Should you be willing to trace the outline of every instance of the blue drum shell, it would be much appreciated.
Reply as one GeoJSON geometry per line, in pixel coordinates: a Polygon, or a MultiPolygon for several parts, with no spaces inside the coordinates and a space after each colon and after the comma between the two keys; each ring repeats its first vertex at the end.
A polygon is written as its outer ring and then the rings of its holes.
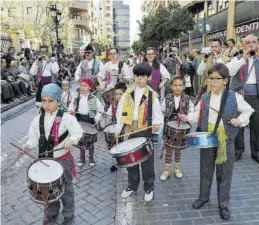
{"type": "Polygon", "coordinates": [[[186,141],[187,147],[202,148],[206,148],[217,147],[218,145],[218,139],[217,135],[211,135],[211,133],[207,132],[198,132],[196,133],[190,133],[186,135],[187,140],[186,141]]]}

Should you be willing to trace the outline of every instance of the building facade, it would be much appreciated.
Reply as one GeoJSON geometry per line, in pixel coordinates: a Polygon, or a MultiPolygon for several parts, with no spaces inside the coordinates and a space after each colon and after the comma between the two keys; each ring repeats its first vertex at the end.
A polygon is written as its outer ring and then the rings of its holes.
{"type": "Polygon", "coordinates": [[[243,1],[234,1],[236,0],[229,1],[225,0],[213,1],[202,1],[193,1],[187,5],[190,12],[195,20],[196,23],[193,30],[188,32],[188,34],[183,34],[180,39],[180,47],[182,52],[188,52],[189,49],[195,48],[199,50],[204,46],[208,46],[211,40],[217,38],[224,42],[229,38],[233,38],[236,42],[237,45],[240,45],[240,37],[245,36],[249,34],[254,34],[259,37],[259,1],[251,1],[247,0],[243,1]]]}
{"type": "Polygon", "coordinates": [[[123,1],[114,1],[113,4],[113,45],[119,48],[120,52],[124,54],[130,51],[131,46],[130,45],[130,10],[129,5],[123,3],[123,1]]]}

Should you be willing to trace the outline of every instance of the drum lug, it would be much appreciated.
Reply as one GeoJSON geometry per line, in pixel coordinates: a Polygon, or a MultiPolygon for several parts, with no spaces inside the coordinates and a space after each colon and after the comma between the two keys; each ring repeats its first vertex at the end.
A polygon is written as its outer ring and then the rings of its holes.
{"type": "Polygon", "coordinates": [[[136,160],[133,154],[131,152],[130,155],[129,155],[133,163],[136,161],[136,160]]]}

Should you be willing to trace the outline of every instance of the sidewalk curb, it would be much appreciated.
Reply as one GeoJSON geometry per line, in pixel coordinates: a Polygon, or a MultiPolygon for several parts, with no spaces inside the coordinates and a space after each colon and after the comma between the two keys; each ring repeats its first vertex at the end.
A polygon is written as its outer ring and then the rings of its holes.
{"type": "Polygon", "coordinates": [[[2,124],[7,121],[23,112],[27,110],[34,105],[35,105],[35,98],[33,98],[29,100],[10,109],[1,113],[1,124],[2,124]]]}

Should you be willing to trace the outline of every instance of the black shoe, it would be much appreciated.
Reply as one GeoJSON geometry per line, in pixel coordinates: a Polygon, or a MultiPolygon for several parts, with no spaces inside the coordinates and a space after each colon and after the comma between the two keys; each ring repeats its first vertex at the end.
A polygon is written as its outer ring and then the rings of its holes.
{"type": "Polygon", "coordinates": [[[59,213],[55,214],[57,215],[52,216],[48,216],[47,219],[49,223],[51,222],[55,222],[59,215],[59,213]]]}
{"type": "Polygon", "coordinates": [[[197,209],[201,208],[204,204],[208,202],[210,200],[204,201],[200,199],[198,199],[194,201],[192,205],[193,209],[197,209]]]}
{"type": "Polygon", "coordinates": [[[220,209],[219,213],[221,218],[224,220],[228,220],[229,218],[229,211],[227,207],[223,208],[220,208],[220,209]]]}
{"type": "Polygon", "coordinates": [[[114,166],[110,167],[110,171],[113,172],[117,171],[117,167],[113,165],[114,166]]]}
{"type": "Polygon", "coordinates": [[[235,156],[235,161],[237,161],[241,159],[242,154],[238,155],[235,156]]]}
{"type": "Polygon", "coordinates": [[[70,218],[64,217],[64,223],[63,221],[62,225],[74,225],[74,217],[70,218]]]}
{"type": "Polygon", "coordinates": [[[257,157],[253,154],[251,155],[252,159],[254,159],[258,164],[259,162],[259,157],[257,157]]]}

